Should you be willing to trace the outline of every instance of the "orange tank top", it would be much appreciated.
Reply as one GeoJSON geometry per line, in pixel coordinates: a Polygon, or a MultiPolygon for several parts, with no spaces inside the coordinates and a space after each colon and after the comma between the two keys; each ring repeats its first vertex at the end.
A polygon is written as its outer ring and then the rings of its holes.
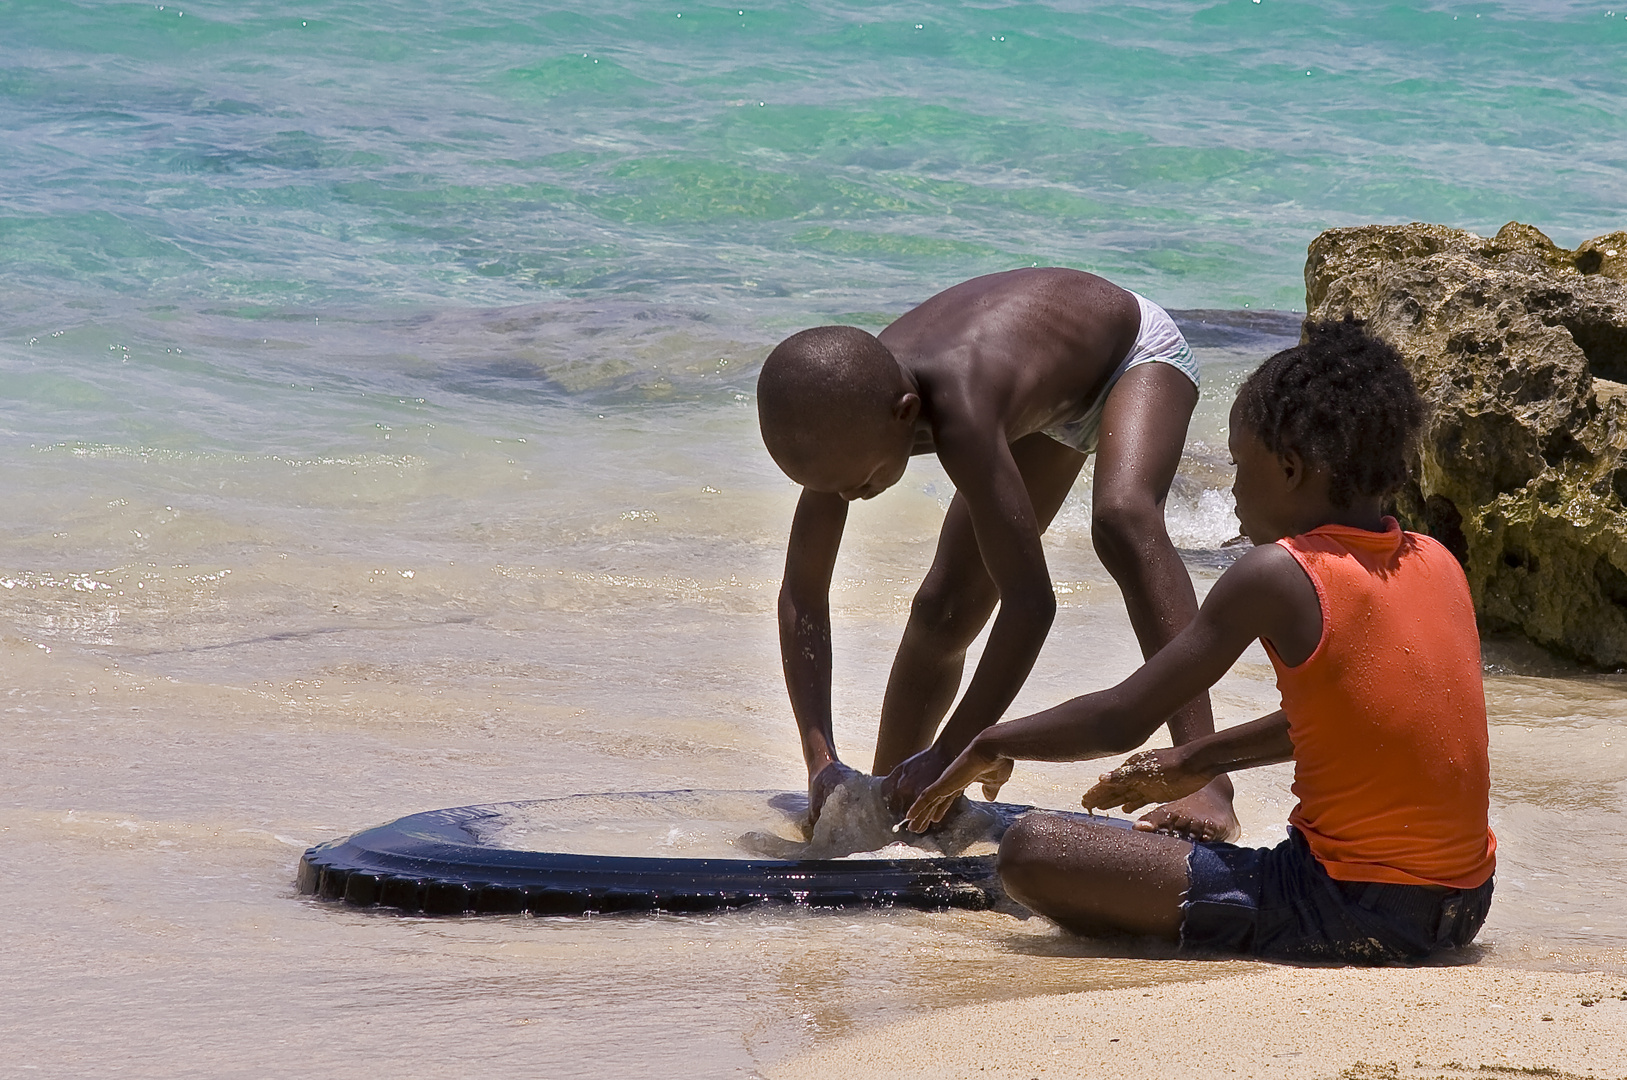
{"type": "Polygon", "coordinates": [[[1494,873],[1495,837],[1488,825],[1489,780],[1488,737],[1477,629],[1467,582],[1454,556],[1430,537],[1404,531],[1388,517],[1384,533],[1331,525],[1276,542],[1292,554],[1315,585],[1323,616],[1322,636],[1314,653],[1296,668],[1285,665],[1267,641],[1294,747],[1294,793],[1299,801],[1289,818],[1325,869],[1335,880],[1476,887],[1494,873]]]}

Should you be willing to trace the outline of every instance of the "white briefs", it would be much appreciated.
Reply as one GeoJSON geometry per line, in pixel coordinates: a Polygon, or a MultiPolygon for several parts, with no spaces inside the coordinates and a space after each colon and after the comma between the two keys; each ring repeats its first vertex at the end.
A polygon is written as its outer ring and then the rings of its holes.
{"type": "Polygon", "coordinates": [[[1107,400],[1114,386],[1127,370],[1142,364],[1164,363],[1175,367],[1188,377],[1196,388],[1200,383],[1199,369],[1191,349],[1167,312],[1155,303],[1132,291],[1140,309],[1140,329],[1136,340],[1126,357],[1109,377],[1100,392],[1080,416],[1045,429],[1043,434],[1087,454],[1095,451],[1101,421],[1107,400]]]}

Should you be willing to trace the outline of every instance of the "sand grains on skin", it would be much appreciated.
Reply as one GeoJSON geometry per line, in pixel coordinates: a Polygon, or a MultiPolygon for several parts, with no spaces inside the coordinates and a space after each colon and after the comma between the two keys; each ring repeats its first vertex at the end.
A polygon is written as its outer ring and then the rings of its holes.
{"type": "Polygon", "coordinates": [[[950,1077],[1001,1080],[1110,1076],[1208,1078],[1267,1077],[1285,1080],[1371,1080],[1529,1076],[1598,1078],[1627,1076],[1627,972],[1614,956],[1608,972],[1571,973],[1474,966],[1365,969],[1264,966],[1244,975],[1152,987],[1103,990],[950,1008],[833,1042],[765,1070],[772,1080],[817,1080],[858,1075],[945,1080],[950,1077]]]}

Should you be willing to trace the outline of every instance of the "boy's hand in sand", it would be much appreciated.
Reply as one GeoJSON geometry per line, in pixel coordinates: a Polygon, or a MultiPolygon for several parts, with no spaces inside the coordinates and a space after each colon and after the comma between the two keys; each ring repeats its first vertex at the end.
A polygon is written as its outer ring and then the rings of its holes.
{"type": "Polygon", "coordinates": [[[863,777],[863,773],[838,761],[832,761],[809,779],[809,825],[816,823],[821,814],[824,805],[835,790],[850,780],[863,777]]]}
{"type": "Polygon", "coordinates": [[[1184,764],[1185,754],[1178,748],[1149,750],[1133,755],[1112,771],[1101,776],[1099,782],[1083,795],[1082,804],[1088,810],[1119,808],[1129,813],[1147,804],[1172,802],[1201,790],[1214,779],[1209,773],[1196,771],[1184,764]]]}
{"type": "Polygon", "coordinates": [[[974,740],[939,778],[923,791],[906,813],[905,825],[912,832],[924,832],[943,818],[956,798],[973,782],[981,782],[985,798],[993,800],[1012,773],[1014,763],[1011,758],[991,754],[981,749],[978,741],[974,740]]]}
{"type": "Polygon", "coordinates": [[[913,805],[921,793],[942,775],[953,760],[934,745],[907,758],[892,770],[883,781],[882,792],[894,814],[903,814],[913,805]]]}

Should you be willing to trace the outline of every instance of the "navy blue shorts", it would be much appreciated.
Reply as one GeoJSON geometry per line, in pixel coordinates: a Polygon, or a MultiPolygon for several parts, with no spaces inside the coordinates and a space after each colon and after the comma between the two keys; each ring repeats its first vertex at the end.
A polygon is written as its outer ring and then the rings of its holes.
{"type": "Polygon", "coordinates": [[[1183,951],[1228,953],[1279,959],[1374,964],[1420,960],[1445,948],[1461,947],[1471,942],[1485,920],[1493,890],[1492,879],[1473,889],[1443,889],[1416,885],[1337,881],[1327,874],[1298,830],[1289,829],[1289,837],[1274,848],[1246,848],[1224,843],[1196,843],[1188,860],[1189,888],[1184,900],[1180,944],[1183,951]]]}

